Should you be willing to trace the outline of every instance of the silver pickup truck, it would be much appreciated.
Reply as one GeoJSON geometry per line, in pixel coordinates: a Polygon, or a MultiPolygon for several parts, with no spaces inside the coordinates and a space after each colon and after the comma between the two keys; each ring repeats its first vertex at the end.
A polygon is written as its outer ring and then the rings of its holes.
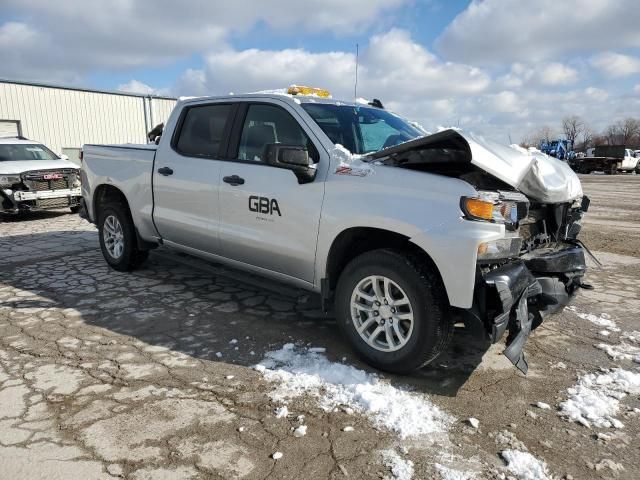
{"type": "Polygon", "coordinates": [[[522,372],[528,370],[522,347],[530,333],[545,317],[563,307],[582,285],[585,272],[584,251],[577,237],[581,218],[589,205],[577,177],[565,163],[538,153],[501,145],[454,129],[427,135],[415,125],[381,107],[380,101],[364,104],[301,95],[251,94],[179,100],[156,145],[83,146],[82,188],[87,218],[98,225],[101,249],[108,264],[120,271],[135,269],[146,259],[149,250],[161,244],[208,260],[219,261],[319,293],[327,310],[333,309],[340,328],[358,354],[378,369],[400,373],[409,372],[430,363],[447,347],[456,321],[480,328],[486,338],[496,343],[508,329],[505,354],[522,372]]]}

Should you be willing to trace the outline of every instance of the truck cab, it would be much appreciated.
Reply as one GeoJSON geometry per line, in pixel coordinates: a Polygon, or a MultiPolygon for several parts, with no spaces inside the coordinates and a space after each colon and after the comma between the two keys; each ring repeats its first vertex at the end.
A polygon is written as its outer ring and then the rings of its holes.
{"type": "Polygon", "coordinates": [[[82,170],[84,200],[88,219],[97,224],[102,252],[108,264],[123,272],[140,266],[151,249],[161,245],[207,259],[224,263],[320,293],[325,308],[334,312],[341,330],[359,355],[375,367],[404,374],[431,362],[447,346],[456,320],[479,325],[487,339],[497,341],[510,330],[506,355],[520,370],[527,371],[522,346],[543,317],[565,306],[581,285],[585,271],[584,254],[576,238],[589,201],[583,197],[578,178],[563,161],[500,145],[478,136],[449,129],[429,136],[405,119],[384,109],[378,100],[365,104],[333,100],[319,90],[296,90],[180,100],[156,145],[85,146],[82,170]]]}

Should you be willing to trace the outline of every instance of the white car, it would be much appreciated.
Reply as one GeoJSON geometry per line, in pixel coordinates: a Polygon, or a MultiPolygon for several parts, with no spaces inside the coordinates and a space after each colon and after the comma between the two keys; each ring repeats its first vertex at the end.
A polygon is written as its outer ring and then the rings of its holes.
{"type": "Polygon", "coordinates": [[[12,214],[29,211],[49,209],[56,209],[68,207],[74,213],[79,212],[81,194],[79,170],[76,165],[64,158],[58,156],[45,146],[37,142],[28,140],[21,137],[0,138],[0,212],[12,214]]]}

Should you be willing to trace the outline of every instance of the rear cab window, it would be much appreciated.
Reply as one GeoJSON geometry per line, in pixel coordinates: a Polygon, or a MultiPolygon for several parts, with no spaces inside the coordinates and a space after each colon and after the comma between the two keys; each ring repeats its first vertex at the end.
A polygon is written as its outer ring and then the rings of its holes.
{"type": "Polygon", "coordinates": [[[221,149],[224,143],[224,136],[232,107],[232,104],[211,104],[188,107],[182,118],[178,135],[174,142],[174,149],[182,155],[208,158],[218,158],[225,153],[221,149]]]}

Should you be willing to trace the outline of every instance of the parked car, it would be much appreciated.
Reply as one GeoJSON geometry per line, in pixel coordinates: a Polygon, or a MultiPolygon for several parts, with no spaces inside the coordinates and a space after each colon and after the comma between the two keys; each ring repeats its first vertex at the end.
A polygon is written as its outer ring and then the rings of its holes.
{"type": "Polygon", "coordinates": [[[576,238],[589,201],[582,193],[579,179],[564,162],[539,153],[522,152],[461,131],[447,130],[427,136],[406,120],[381,108],[381,102],[365,105],[301,95],[256,94],[184,99],[178,102],[157,145],[84,145],[82,188],[88,219],[98,225],[101,250],[108,265],[123,272],[139,267],[152,248],[163,245],[207,259],[219,261],[320,293],[326,310],[333,308],[340,328],[358,354],[377,369],[405,373],[432,362],[448,345],[456,320],[479,325],[487,338],[496,343],[509,329],[506,356],[524,372],[527,368],[522,345],[546,315],[562,308],[582,285],[585,268],[584,251],[576,238]]]}
{"type": "Polygon", "coordinates": [[[0,138],[0,197],[1,205],[0,212],[16,214],[21,212],[69,207],[73,213],[79,212],[81,195],[79,168],[76,165],[64,158],[58,156],[45,146],[37,142],[28,140],[21,137],[12,137],[8,138],[0,138]]]}

